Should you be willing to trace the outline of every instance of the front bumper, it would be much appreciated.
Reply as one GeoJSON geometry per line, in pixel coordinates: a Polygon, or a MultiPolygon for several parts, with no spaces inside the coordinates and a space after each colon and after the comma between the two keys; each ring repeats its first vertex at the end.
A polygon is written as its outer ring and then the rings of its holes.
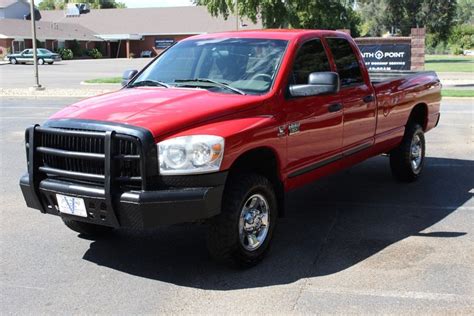
{"type": "Polygon", "coordinates": [[[27,205],[43,212],[90,223],[114,227],[148,228],[209,218],[220,213],[223,190],[227,176],[227,172],[185,176],[159,176],[156,146],[153,136],[148,130],[138,127],[108,122],[75,120],[47,121],[44,126],[35,125],[27,129],[25,136],[28,172],[20,180],[20,186],[27,205]],[[60,213],[56,197],[57,193],[84,199],[88,217],[81,217],[60,213]]]}
{"type": "Polygon", "coordinates": [[[222,196],[226,174],[222,172],[219,176],[221,185],[210,187],[200,187],[172,188],[164,190],[150,191],[128,191],[118,193],[110,199],[106,196],[104,188],[50,179],[41,180],[37,191],[31,185],[29,175],[25,174],[20,180],[20,186],[28,207],[38,209],[42,212],[89,223],[113,227],[124,227],[140,229],[156,227],[160,225],[166,225],[185,222],[190,222],[215,216],[220,212],[222,196]],[[87,218],[64,214],[59,212],[56,197],[57,193],[84,199],[88,216],[87,218]]]}

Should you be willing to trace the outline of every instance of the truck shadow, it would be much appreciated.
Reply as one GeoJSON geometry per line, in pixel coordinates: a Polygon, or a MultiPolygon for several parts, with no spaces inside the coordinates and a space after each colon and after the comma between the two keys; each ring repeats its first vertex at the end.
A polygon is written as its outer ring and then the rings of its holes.
{"type": "MultiPolygon", "coordinates": [[[[353,266],[376,254],[382,250],[408,237],[429,238],[428,242],[436,243],[436,238],[461,238],[466,232],[438,231],[429,228],[464,205],[472,196],[474,184],[474,161],[438,158],[427,158],[423,177],[417,183],[403,184],[395,182],[391,177],[387,158],[378,157],[289,194],[287,204],[287,215],[279,221],[272,249],[267,257],[260,265],[245,271],[232,270],[214,263],[207,255],[205,244],[205,225],[180,225],[146,232],[118,231],[112,237],[91,242],[90,249],[83,255],[85,260],[129,274],[188,287],[216,290],[231,290],[293,283],[302,278],[322,276],[337,273],[353,266]]],[[[398,263],[405,258],[387,256],[385,260],[392,259],[398,263]]]]}

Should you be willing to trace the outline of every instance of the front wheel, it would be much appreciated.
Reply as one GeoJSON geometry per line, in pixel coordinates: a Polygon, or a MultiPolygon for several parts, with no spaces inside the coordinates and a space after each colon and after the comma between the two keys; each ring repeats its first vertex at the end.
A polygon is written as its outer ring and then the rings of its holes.
{"type": "Polygon", "coordinates": [[[208,236],[208,248],[212,257],[218,261],[226,263],[232,266],[247,267],[253,266],[262,260],[268,251],[276,223],[278,212],[276,195],[272,184],[267,178],[256,174],[243,174],[229,178],[224,194],[221,214],[215,217],[211,221],[208,236]]]}
{"type": "Polygon", "coordinates": [[[401,144],[390,153],[390,164],[393,176],[399,181],[408,182],[416,181],[419,177],[422,171],[424,165],[425,151],[425,139],[423,129],[419,124],[412,123],[407,126],[406,131],[401,144]]]}
{"type": "Polygon", "coordinates": [[[50,65],[51,65],[55,62],[53,61],[47,63],[50,65]]]}
{"type": "Polygon", "coordinates": [[[44,59],[40,58],[39,57],[38,62],[39,65],[43,65],[45,63],[44,59]]]}
{"type": "Polygon", "coordinates": [[[105,235],[113,230],[114,229],[110,227],[97,225],[83,222],[64,218],[62,218],[63,221],[66,226],[72,230],[88,237],[99,237],[105,235]]]}

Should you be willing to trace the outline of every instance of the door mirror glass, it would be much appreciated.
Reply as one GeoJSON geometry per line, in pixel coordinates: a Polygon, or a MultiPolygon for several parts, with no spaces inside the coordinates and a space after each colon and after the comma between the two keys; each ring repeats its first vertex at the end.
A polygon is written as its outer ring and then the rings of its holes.
{"type": "Polygon", "coordinates": [[[313,96],[327,94],[333,94],[338,92],[340,87],[339,80],[339,75],[334,72],[314,72],[308,75],[308,84],[300,84],[290,85],[289,90],[291,97],[298,97],[313,96]]]}
{"type": "Polygon", "coordinates": [[[123,73],[121,85],[124,86],[128,84],[138,72],[138,70],[127,70],[123,73]]]}

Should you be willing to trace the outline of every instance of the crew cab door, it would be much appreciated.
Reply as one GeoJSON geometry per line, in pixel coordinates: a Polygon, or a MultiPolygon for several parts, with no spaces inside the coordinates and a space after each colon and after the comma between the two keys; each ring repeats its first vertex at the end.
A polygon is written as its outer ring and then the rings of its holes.
{"type": "Polygon", "coordinates": [[[331,52],[338,73],[340,77],[341,85],[340,93],[343,105],[343,151],[345,155],[351,154],[370,147],[373,143],[376,127],[376,106],[375,93],[365,68],[362,64],[362,58],[359,52],[353,43],[342,37],[328,37],[326,40],[331,52]]]}
{"type": "MultiPolygon", "coordinates": [[[[325,164],[330,162],[331,158],[335,158],[340,152],[342,143],[342,107],[338,92],[333,94],[299,97],[288,96],[285,105],[286,118],[285,135],[287,139],[287,155],[288,159],[287,170],[291,179],[312,171],[325,164]]],[[[316,72],[328,72],[332,71],[326,51],[320,39],[316,38],[303,43],[297,51],[290,74],[289,84],[308,84],[309,74],[316,72]]]]}

